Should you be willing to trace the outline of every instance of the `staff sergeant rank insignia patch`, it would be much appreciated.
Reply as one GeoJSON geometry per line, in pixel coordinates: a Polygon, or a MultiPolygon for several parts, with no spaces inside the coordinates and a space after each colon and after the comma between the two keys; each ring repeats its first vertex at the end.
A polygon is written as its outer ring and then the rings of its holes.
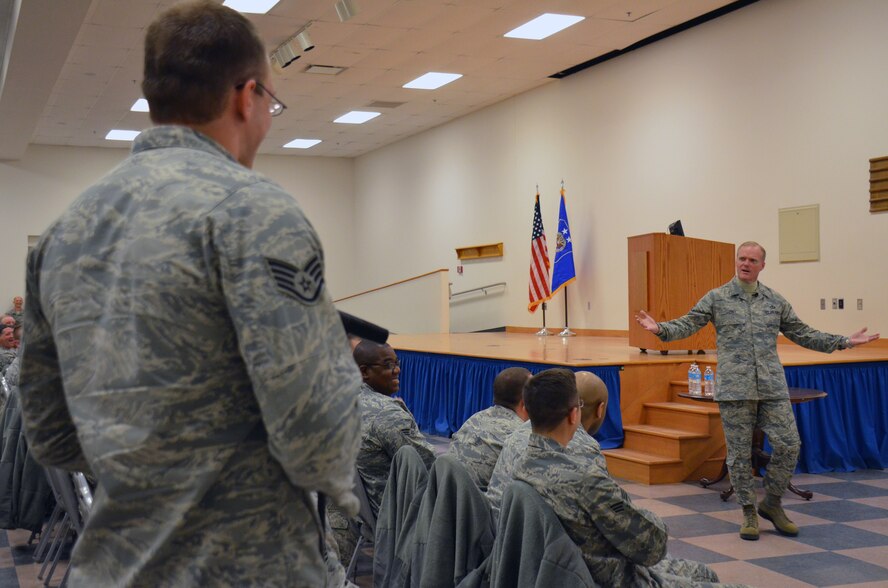
{"type": "Polygon", "coordinates": [[[324,285],[323,270],[319,256],[315,255],[301,268],[292,265],[277,259],[266,258],[266,262],[277,289],[283,294],[304,304],[312,304],[317,301],[324,285]]]}

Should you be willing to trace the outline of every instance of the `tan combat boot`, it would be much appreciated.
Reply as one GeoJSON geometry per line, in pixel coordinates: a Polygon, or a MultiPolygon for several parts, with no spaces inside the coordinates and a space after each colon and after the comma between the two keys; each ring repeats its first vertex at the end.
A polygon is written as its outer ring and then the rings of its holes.
{"type": "Polygon", "coordinates": [[[758,518],[756,512],[755,505],[743,505],[743,522],[740,529],[740,537],[745,540],[755,541],[759,539],[758,518]]]}
{"type": "Polygon", "coordinates": [[[787,516],[781,505],[781,498],[769,494],[758,506],[758,514],[773,523],[777,531],[782,535],[794,537],[798,535],[799,529],[787,516]]]}

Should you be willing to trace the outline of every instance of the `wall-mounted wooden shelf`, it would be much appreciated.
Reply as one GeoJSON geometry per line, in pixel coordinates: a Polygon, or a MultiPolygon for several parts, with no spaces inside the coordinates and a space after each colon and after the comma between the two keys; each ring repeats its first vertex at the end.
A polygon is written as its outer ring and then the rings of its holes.
{"type": "Polygon", "coordinates": [[[881,212],[888,211],[888,156],[870,159],[870,212],[881,212]]]}
{"type": "Polygon", "coordinates": [[[504,246],[501,241],[500,243],[462,247],[456,248],[456,253],[459,260],[467,260],[498,257],[503,257],[504,246]]]}

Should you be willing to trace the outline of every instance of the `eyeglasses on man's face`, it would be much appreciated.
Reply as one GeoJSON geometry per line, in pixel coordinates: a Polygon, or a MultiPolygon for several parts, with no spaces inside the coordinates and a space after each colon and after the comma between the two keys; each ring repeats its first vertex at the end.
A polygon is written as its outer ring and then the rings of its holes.
{"type": "MultiPolygon", "coordinates": [[[[256,88],[258,88],[257,93],[261,95],[262,92],[267,93],[270,99],[269,112],[272,117],[276,117],[283,113],[287,106],[262,84],[256,80],[256,88]]],[[[237,90],[245,87],[246,82],[236,85],[237,90]]]]}
{"type": "Polygon", "coordinates": [[[388,360],[384,362],[377,362],[365,364],[365,365],[370,366],[377,366],[382,368],[387,371],[393,371],[396,369],[400,368],[400,361],[392,361],[388,360]]]}

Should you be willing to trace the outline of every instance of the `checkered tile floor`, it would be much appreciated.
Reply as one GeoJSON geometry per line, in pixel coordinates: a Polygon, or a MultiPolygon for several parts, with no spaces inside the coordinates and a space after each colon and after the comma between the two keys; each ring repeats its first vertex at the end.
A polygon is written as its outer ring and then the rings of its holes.
{"type": "MultiPolygon", "coordinates": [[[[22,530],[11,530],[9,531],[0,531],[0,588],[36,588],[44,586],[44,581],[37,578],[42,565],[34,562],[33,555],[37,545],[36,539],[29,546],[28,542],[31,532],[22,530]]],[[[67,555],[71,549],[69,545],[62,553],[62,558],[59,562],[52,576],[50,586],[58,586],[65,574],[67,567],[67,555]]],[[[42,577],[47,578],[50,565],[46,568],[47,573],[42,577]]]]}
{"type": "MultiPolygon", "coordinates": [[[[709,564],[724,582],[738,582],[755,586],[788,588],[818,586],[888,586],[888,471],[866,470],[852,473],[795,475],[794,485],[815,492],[810,502],[788,493],[784,497],[784,507],[792,520],[801,527],[797,538],[781,537],[767,520],[760,519],[761,538],[754,542],[740,540],[738,533],[742,513],[732,496],[726,503],[721,501],[716,491],[702,488],[695,484],[647,486],[627,482],[623,484],[636,503],[660,515],[670,529],[669,552],[675,556],[698,560],[709,564]]],[[[764,493],[759,485],[757,492],[760,499],[764,493]]]]}
{"type": "MultiPolygon", "coordinates": [[[[738,535],[741,512],[732,496],[727,503],[720,500],[718,491],[724,489],[726,481],[709,490],[692,483],[652,486],[621,482],[636,504],[657,513],[667,523],[670,533],[669,552],[673,555],[705,562],[715,569],[723,582],[736,582],[764,588],[788,588],[822,586],[888,587],[888,471],[864,470],[859,472],[794,476],[794,485],[815,492],[810,502],[788,493],[784,499],[784,505],[790,516],[801,528],[799,537],[789,538],[779,536],[768,521],[760,520],[762,535],[758,542],[742,541],[738,535]]],[[[24,531],[0,532],[0,588],[29,588],[43,585],[37,578],[39,567],[31,558],[33,547],[26,546],[30,533],[24,531]]],[[[367,549],[359,560],[356,581],[360,587],[372,586],[372,549],[367,549]]],[[[53,586],[57,586],[65,571],[65,562],[61,562],[53,577],[53,586]]],[[[431,438],[438,452],[446,451],[447,439],[431,438]]]]}

